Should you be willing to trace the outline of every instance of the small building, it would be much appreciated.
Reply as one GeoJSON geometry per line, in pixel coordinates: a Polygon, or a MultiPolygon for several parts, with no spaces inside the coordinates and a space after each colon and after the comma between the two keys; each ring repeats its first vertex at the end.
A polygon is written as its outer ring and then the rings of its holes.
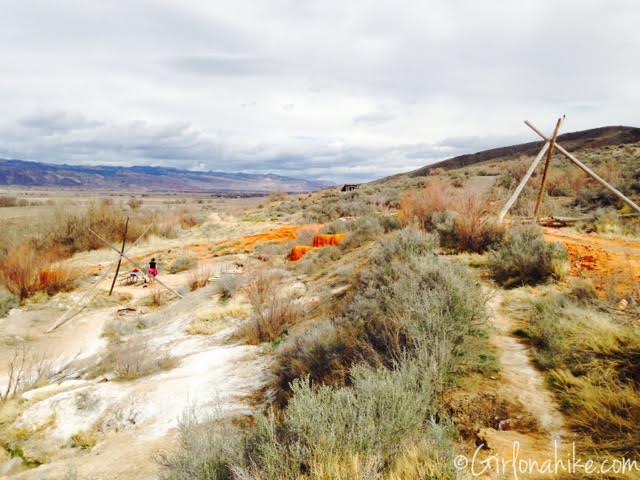
{"type": "Polygon", "coordinates": [[[358,184],[344,184],[341,189],[341,192],[347,192],[356,190],[361,186],[358,184]]]}

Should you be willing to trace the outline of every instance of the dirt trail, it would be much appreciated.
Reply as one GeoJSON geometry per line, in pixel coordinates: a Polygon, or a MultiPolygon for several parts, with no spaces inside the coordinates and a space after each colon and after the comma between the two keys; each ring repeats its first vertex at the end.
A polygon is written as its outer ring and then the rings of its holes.
{"type": "MultiPolygon", "coordinates": [[[[495,290],[488,304],[490,319],[493,329],[491,340],[500,353],[501,375],[502,382],[501,393],[505,398],[519,401],[529,413],[537,420],[540,432],[527,434],[514,431],[500,431],[490,428],[483,429],[479,434],[480,439],[484,441],[490,449],[490,455],[505,461],[512,461],[517,443],[520,452],[518,458],[528,460],[544,461],[553,458],[553,453],[556,446],[561,450],[562,441],[567,439],[567,433],[564,427],[564,420],[551,393],[547,388],[542,374],[535,368],[530,358],[528,347],[520,342],[512,333],[515,327],[514,321],[503,313],[502,307],[503,299],[501,293],[495,290]]],[[[489,478],[501,478],[497,468],[489,478]]]]}

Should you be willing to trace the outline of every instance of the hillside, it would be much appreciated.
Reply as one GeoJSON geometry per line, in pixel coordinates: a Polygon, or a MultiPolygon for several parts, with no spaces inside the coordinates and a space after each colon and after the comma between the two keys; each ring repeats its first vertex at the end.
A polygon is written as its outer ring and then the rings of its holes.
{"type": "Polygon", "coordinates": [[[287,177],[271,174],[258,174],[190,171],[171,168],[148,166],[136,166],[130,167],[61,165],[28,161],[0,159],[0,185],[10,186],[73,189],[126,190],[159,191],[264,193],[279,190],[290,192],[304,192],[317,190],[327,186],[321,182],[287,177]]]}
{"type": "MultiPolygon", "coordinates": [[[[406,173],[382,179],[383,181],[403,175],[414,177],[428,175],[430,170],[436,168],[452,169],[459,168],[493,160],[505,160],[514,158],[522,155],[526,156],[535,155],[543,145],[543,141],[537,141],[491,149],[475,153],[462,155],[434,163],[406,173]]],[[[567,150],[572,151],[587,148],[595,148],[633,143],[640,141],[640,128],[621,126],[608,126],[598,128],[566,133],[559,136],[558,140],[567,150]]]]}

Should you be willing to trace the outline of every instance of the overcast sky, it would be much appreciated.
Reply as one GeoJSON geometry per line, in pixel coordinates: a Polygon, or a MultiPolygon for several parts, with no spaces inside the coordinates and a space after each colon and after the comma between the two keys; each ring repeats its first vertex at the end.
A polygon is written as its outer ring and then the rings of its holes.
{"type": "Polygon", "coordinates": [[[176,0],[69,1],[0,0],[0,157],[83,164],[151,164],[193,169],[274,173],[336,181],[360,181],[404,171],[460,154],[537,138],[521,123],[526,117],[548,132],[559,114],[566,114],[565,131],[609,125],[640,125],[640,1],[540,0],[506,0],[390,1],[378,0],[204,1],[176,0]]]}

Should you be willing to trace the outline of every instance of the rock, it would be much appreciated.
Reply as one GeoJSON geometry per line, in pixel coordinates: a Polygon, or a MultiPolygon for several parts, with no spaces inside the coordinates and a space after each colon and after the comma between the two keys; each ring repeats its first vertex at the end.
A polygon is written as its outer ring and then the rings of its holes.
{"type": "Polygon", "coordinates": [[[18,472],[22,468],[23,460],[19,457],[14,457],[9,460],[1,464],[0,465],[0,477],[14,473],[18,472]]]}

